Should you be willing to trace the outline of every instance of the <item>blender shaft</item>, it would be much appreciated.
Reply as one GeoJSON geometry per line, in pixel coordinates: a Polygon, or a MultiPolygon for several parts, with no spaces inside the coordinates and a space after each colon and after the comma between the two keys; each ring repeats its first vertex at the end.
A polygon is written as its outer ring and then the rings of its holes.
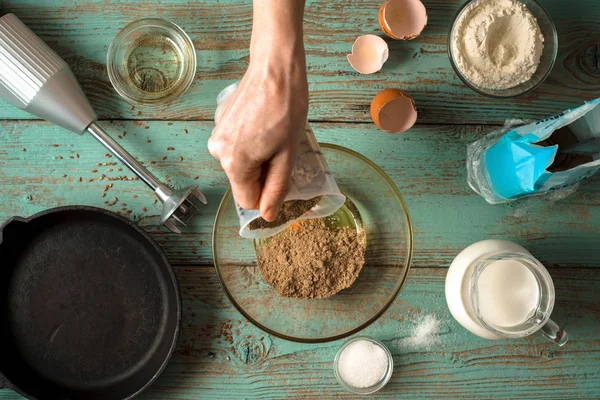
{"type": "Polygon", "coordinates": [[[161,182],[142,165],[119,144],[94,122],[85,129],[101,143],[122,162],[141,179],[155,192],[161,186],[161,182]]]}

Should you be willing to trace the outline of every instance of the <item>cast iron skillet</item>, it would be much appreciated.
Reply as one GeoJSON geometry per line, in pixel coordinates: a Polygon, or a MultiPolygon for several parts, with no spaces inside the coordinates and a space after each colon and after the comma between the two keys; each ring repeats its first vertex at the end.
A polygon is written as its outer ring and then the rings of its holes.
{"type": "Polygon", "coordinates": [[[150,236],[128,220],[108,211],[91,207],[74,206],[52,209],[27,218],[14,217],[0,227],[0,387],[11,388],[31,399],[128,399],[138,394],[152,383],[162,371],[174,351],[178,337],[181,315],[180,295],[175,275],[165,256],[150,236]]]}

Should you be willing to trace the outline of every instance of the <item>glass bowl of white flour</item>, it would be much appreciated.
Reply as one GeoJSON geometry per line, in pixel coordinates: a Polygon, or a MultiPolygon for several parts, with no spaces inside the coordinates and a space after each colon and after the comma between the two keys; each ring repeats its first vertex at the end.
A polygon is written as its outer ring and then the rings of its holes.
{"type": "Polygon", "coordinates": [[[472,0],[463,5],[457,14],[448,36],[448,52],[451,64],[457,74],[471,89],[486,96],[498,98],[508,98],[518,96],[533,90],[543,82],[550,73],[557,57],[558,41],[556,30],[552,19],[536,0],[472,0]]]}

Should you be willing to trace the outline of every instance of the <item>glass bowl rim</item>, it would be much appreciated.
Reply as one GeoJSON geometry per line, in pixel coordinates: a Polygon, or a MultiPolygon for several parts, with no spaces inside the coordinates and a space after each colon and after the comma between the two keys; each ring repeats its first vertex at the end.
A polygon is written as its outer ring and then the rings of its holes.
{"type": "Polygon", "coordinates": [[[333,144],[319,142],[320,147],[344,152],[356,157],[367,164],[384,179],[391,189],[399,203],[406,221],[408,242],[408,246],[406,260],[406,268],[398,286],[381,309],[370,318],[358,326],[345,332],[330,336],[318,338],[306,338],[290,336],[276,331],[263,325],[247,313],[237,302],[225,283],[218,264],[216,242],[216,238],[218,231],[218,226],[217,222],[222,215],[226,202],[230,200],[232,194],[230,188],[226,191],[219,205],[216,215],[212,233],[212,250],[213,262],[221,285],[226,295],[233,306],[247,319],[258,328],[271,335],[286,340],[299,343],[324,343],[343,339],[363,330],[382,316],[389,308],[393,304],[406,281],[411,268],[414,249],[414,232],[411,218],[407,207],[402,195],[396,185],[392,180],[378,165],[359,153],[345,147],[333,144]]]}
{"type": "Polygon", "coordinates": [[[148,17],[135,20],[130,22],[122,28],[112,40],[107,50],[106,63],[108,76],[112,86],[122,98],[131,103],[142,106],[162,105],[166,104],[185,93],[194,82],[197,68],[197,62],[196,51],[193,42],[189,36],[180,26],[169,20],[157,17],[148,17]],[[158,26],[175,32],[192,49],[189,72],[185,74],[179,88],[174,92],[158,98],[144,101],[136,97],[132,97],[119,81],[116,75],[122,75],[117,73],[112,65],[116,63],[116,54],[119,47],[125,36],[139,28],[149,27],[147,26],[158,26]]]}
{"type": "MultiPolygon", "coordinates": [[[[456,74],[465,85],[477,93],[490,98],[501,99],[507,99],[516,98],[532,91],[539,87],[547,78],[549,76],[553,69],[557,59],[559,46],[557,30],[554,22],[544,7],[536,0],[527,0],[537,5],[550,23],[554,42],[552,58],[547,70],[539,81],[539,82],[529,88],[528,89],[515,94],[502,94],[503,89],[496,94],[485,92],[469,82],[467,78],[463,76],[462,72],[458,68],[454,61],[451,43],[452,39],[452,33],[454,30],[456,22],[466,7],[475,0],[467,0],[459,9],[455,15],[450,28],[447,38],[447,53],[451,65],[456,74]]],[[[518,85],[508,89],[512,89],[518,87],[518,85]]],[[[516,0],[522,3],[522,0],[516,0]]]]}

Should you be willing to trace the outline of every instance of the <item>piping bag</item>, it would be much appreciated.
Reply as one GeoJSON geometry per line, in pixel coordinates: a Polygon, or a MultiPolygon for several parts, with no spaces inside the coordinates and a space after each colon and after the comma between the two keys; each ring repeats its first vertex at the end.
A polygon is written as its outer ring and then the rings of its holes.
{"type": "Polygon", "coordinates": [[[576,189],[579,182],[600,170],[600,97],[586,103],[579,107],[565,111],[540,121],[514,127],[510,126],[499,131],[495,131],[483,138],[469,145],[467,162],[468,182],[472,189],[492,204],[513,201],[527,196],[540,195],[553,192],[556,199],[566,196],[576,189]]]}
{"type": "MultiPolygon", "coordinates": [[[[301,140],[297,159],[292,174],[292,186],[284,201],[307,200],[320,196],[320,201],[312,208],[299,217],[288,221],[275,227],[251,229],[251,222],[260,219],[260,211],[255,209],[250,210],[241,208],[236,200],[236,208],[240,223],[240,236],[252,239],[259,239],[272,236],[282,231],[300,219],[322,218],[334,213],[345,203],[346,197],[341,193],[322,153],[320,147],[312,130],[307,122],[305,126],[304,135],[301,140]]],[[[235,93],[238,84],[237,82],[222,90],[217,99],[217,108],[215,114],[215,123],[219,122],[219,118],[226,108],[228,99],[235,93]]]]}

